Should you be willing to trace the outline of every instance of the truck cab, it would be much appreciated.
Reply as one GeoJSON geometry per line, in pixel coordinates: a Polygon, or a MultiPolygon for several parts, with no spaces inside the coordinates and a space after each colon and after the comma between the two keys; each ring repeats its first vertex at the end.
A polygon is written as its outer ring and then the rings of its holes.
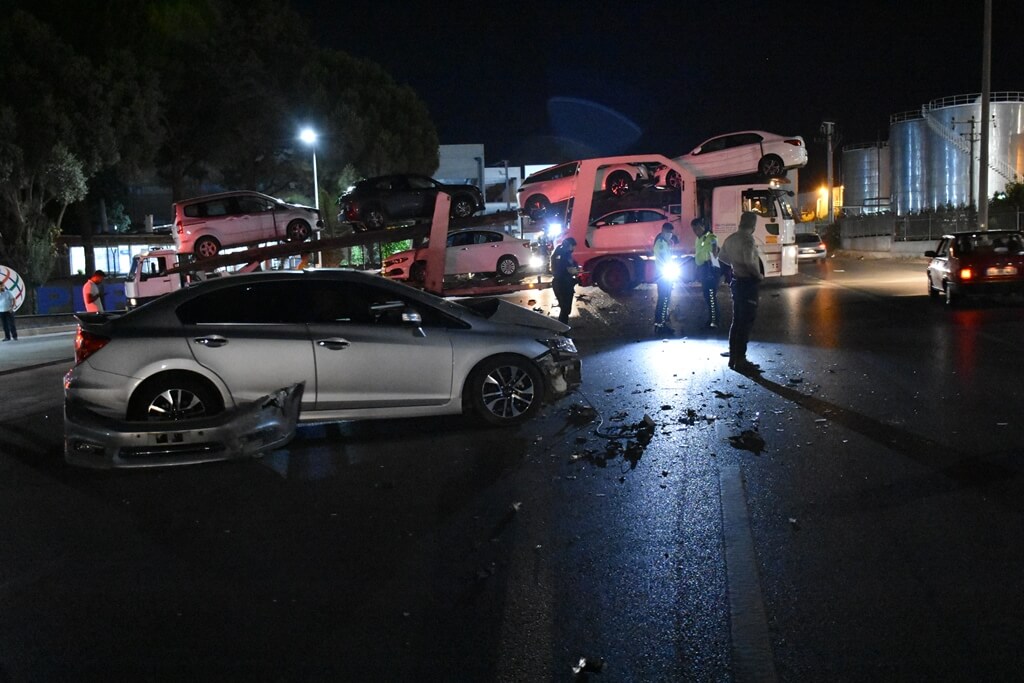
{"type": "Polygon", "coordinates": [[[178,253],[173,249],[155,249],[137,254],[133,258],[125,286],[126,304],[129,309],[137,307],[148,301],[185,286],[181,273],[167,273],[168,270],[178,265],[178,253]]]}
{"type": "Polygon", "coordinates": [[[720,245],[730,235],[736,232],[741,214],[748,211],[758,215],[754,235],[766,277],[789,276],[797,273],[797,248],[795,236],[795,220],[789,198],[792,193],[785,190],[776,182],[767,183],[728,185],[698,190],[706,218],[710,212],[710,223],[720,245]]]}

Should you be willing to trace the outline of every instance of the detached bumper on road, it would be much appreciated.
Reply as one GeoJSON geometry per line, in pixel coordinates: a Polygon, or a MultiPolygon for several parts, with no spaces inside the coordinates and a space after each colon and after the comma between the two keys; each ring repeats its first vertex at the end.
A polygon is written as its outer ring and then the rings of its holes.
{"type": "Polygon", "coordinates": [[[296,385],[276,391],[258,400],[209,418],[171,422],[136,422],[109,419],[70,403],[65,403],[65,461],[72,465],[101,469],[136,468],[192,464],[215,461],[257,457],[287,444],[295,435],[303,390],[303,384],[296,385]]]}

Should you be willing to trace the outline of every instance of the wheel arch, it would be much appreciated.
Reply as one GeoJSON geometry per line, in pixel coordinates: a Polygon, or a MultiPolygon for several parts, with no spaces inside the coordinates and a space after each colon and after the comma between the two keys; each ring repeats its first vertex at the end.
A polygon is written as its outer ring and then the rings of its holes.
{"type": "Polygon", "coordinates": [[[543,405],[547,400],[547,379],[541,365],[532,357],[526,353],[504,350],[484,355],[473,362],[464,376],[459,397],[463,414],[469,415],[473,414],[473,395],[470,388],[470,384],[479,370],[487,364],[503,360],[513,360],[522,362],[531,366],[540,375],[541,381],[537,389],[539,396],[538,404],[543,405]]]}
{"type": "Polygon", "coordinates": [[[208,386],[220,399],[223,409],[234,407],[234,401],[226,386],[218,376],[199,371],[197,368],[184,366],[168,367],[166,362],[162,362],[148,369],[153,373],[147,374],[145,367],[139,374],[139,379],[130,386],[125,401],[126,418],[141,388],[157,380],[171,380],[177,377],[196,381],[208,386]]]}

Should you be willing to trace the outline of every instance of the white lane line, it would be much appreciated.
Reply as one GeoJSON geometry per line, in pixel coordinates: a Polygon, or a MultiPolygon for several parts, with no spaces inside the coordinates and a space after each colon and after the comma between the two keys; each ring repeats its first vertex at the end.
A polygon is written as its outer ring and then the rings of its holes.
{"type": "Polygon", "coordinates": [[[732,657],[734,680],[740,683],[751,681],[770,683],[776,681],[773,653],[770,640],[742,478],[738,464],[720,468],[720,481],[723,527],[723,535],[730,608],[732,644],[732,657]]]}

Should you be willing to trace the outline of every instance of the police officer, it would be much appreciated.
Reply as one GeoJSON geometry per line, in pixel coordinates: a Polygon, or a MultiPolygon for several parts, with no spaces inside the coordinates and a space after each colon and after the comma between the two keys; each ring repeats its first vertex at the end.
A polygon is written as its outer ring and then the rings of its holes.
{"type": "Polygon", "coordinates": [[[662,227],[661,232],[654,238],[653,251],[656,266],[658,270],[657,285],[658,296],[656,305],[654,330],[656,335],[665,336],[672,336],[676,332],[669,326],[670,316],[670,301],[675,279],[667,274],[667,266],[673,259],[672,246],[678,242],[678,238],[673,234],[674,227],[671,223],[665,222],[662,227]]]}
{"type": "Polygon", "coordinates": [[[552,288],[559,305],[559,311],[558,320],[567,325],[572,306],[579,268],[572,255],[577,245],[576,239],[568,237],[555,249],[551,256],[550,265],[552,276],[552,288]]]}
{"type": "Polygon", "coordinates": [[[694,261],[708,311],[707,326],[713,329],[717,328],[719,320],[717,298],[717,292],[721,275],[721,269],[718,263],[719,248],[717,239],[704,218],[697,217],[691,221],[691,226],[696,236],[694,261]]]}

